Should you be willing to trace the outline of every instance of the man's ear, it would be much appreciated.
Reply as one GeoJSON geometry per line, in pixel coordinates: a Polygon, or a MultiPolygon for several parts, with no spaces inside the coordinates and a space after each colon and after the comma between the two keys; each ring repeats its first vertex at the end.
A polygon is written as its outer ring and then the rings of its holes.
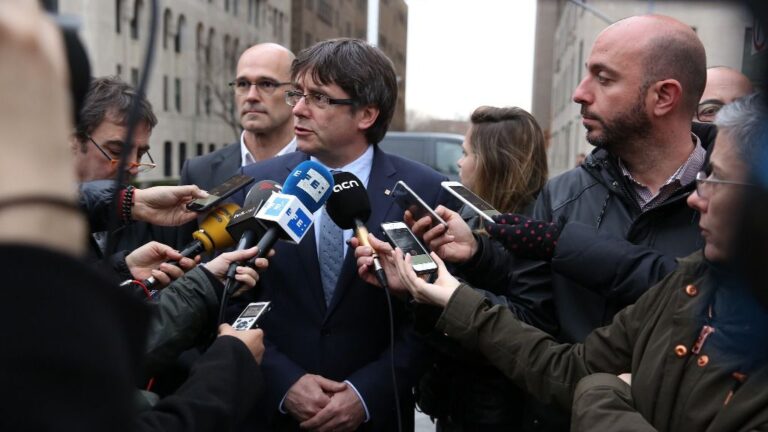
{"type": "Polygon", "coordinates": [[[78,139],[77,134],[74,133],[69,136],[68,143],[73,154],[82,153],[87,153],[87,145],[83,142],[78,139]]]}
{"type": "Polygon", "coordinates": [[[658,117],[664,116],[678,107],[682,102],[683,98],[682,87],[678,80],[671,79],[657,81],[651,88],[652,92],[653,114],[658,117]]]}
{"type": "Polygon", "coordinates": [[[356,115],[358,118],[358,129],[362,131],[369,129],[376,121],[380,112],[378,108],[370,105],[358,109],[356,115]]]}

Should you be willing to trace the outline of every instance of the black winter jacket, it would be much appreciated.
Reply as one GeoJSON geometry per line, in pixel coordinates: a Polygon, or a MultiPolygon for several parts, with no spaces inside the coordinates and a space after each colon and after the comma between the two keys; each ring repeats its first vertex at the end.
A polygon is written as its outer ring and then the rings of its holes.
{"type": "MultiPolygon", "coordinates": [[[[560,222],[565,227],[558,241],[556,255],[551,262],[525,263],[524,267],[516,265],[514,258],[502,256],[490,241],[481,239],[479,251],[470,264],[473,274],[492,275],[514,275],[514,279],[550,285],[551,302],[540,298],[540,304],[554,304],[554,314],[559,326],[556,338],[563,342],[580,342],[594,329],[608,324],[619,310],[631,303],[677,266],[673,259],[684,257],[704,246],[698,226],[698,213],[686,205],[686,199],[696,186],[691,184],[679,190],[658,207],[642,212],[621,172],[616,158],[603,149],[597,148],[588,157],[584,164],[548,181],[538,198],[533,215],[535,219],[560,222]]],[[[694,123],[692,129],[709,153],[716,132],[714,125],[694,123]]],[[[525,314],[535,316],[548,311],[528,310],[525,314]]]]}

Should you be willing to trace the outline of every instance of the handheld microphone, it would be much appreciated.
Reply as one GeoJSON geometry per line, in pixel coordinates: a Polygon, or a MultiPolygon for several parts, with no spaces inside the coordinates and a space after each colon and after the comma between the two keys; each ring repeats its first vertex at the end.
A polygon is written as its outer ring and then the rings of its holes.
{"type": "MultiPolygon", "coordinates": [[[[333,191],[326,204],[326,211],[335,224],[343,229],[354,229],[355,235],[361,244],[370,247],[368,239],[368,231],[365,225],[371,214],[370,202],[367,191],[360,180],[353,174],[346,172],[340,172],[333,175],[334,183],[333,191]]],[[[385,272],[375,251],[373,253],[374,273],[381,286],[386,289],[388,284],[385,272]]]]}
{"type": "MultiPolygon", "coordinates": [[[[200,224],[200,228],[192,234],[193,240],[179,253],[184,257],[191,258],[203,252],[210,252],[214,250],[227,248],[234,243],[233,237],[227,232],[226,227],[232,217],[240,208],[237,204],[229,203],[218,207],[211,211],[203,220],[200,224]]],[[[158,281],[152,276],[142,281],[147,289],[151,289],[158,281]]],[[[169,261],[170,264],[177,265],[177,261],[169,261]]]]}
{"type": "MultiPolygon", "coordinates": [[[[255,216],[256,214],[272,194],[280,192],[282,188],[278,183],[270,180],[264,180],[255,184],[249,191],[244,201],[243,208],[234,213],[227,226],[226,230],[232,238],[239,238],[236,250],[243,250],[252,247],[256,240],[262,236],[267,229],[255,216]]],[[[227,278],[234,278],[239,262],[234,262],[230,264],[227,273],[227,278]]]]}
{"type": "Polygon", "coordinates": [[[326,201],[331,194],[334,183],[333,178],[328,170],[317,162],[309,160],[301,163],[291,172],[284,183],[282,193],[273,194],[256,215],[268,228],[258,244],[259,248],[257,258],[266,257],[278,239],[299,243],[311,226],[313,221],[313,215],[326,201]]]}

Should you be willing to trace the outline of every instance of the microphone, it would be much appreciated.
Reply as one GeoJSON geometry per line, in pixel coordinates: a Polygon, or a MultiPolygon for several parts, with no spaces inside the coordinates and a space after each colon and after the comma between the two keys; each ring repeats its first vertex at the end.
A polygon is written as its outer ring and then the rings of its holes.
{"type": "MultiPolygon", "coordinates": [[[[234,243],[234,239],[227,231],[226,227],[232,217],[241,208],[236,204],[230,203],[219,206],[211,211],[203,220],[200,224],[200,228],[192,234],[194,240],[186,245],[184,249],[180,251],[181,256],[189,258],[193,257],[203,252],[208,252],[229,247],[234,243]]],[[[152,276],[142,281],[147,289],[151,289],[158,281],[152,276]]],[[[175,265],[179,263],[175,261],[170,261],[167,263],[175,265]]]]}
{"type": "MultiPolygon", "coordinates": [[[[274,192],[280,192],[282,188],[278,183],[270,180],[264,180],[255,184],[249,191],[244,201],[243,208],[236,212],[232,217],[226,227],[226,230],[232,238],[239,238],[236,250],[243,250],[252,247],[256,240],[262,236],[267,229],[255,216],[259,210],[274,192]]],[[[234,262],[230,264],[226,275],[228,278],[234,278],[237,266],[241,263],[234,262]]]]}
{"type": "Polygon", "coordinates": [[[278,239],[299,243],[311,226],[313,221],[313,215],[326,201],[330,195],[334,184],[333,178],[328,170],[319,163],[309,160],[303,162],[296,167],[285,180],[282,192],[273,194],[256,215],[268,228],[258,244],[259,248],[257,258],[266,257],[278,239]]]}
{"type": "MultiPolygon", "coordinates": [[[[361,244],[370,247],[368,239],[368,231],[365,225],[369,218],[371,213],[370,201],[366,190],[361,181],[353,174],[346,172],[340,172],[333,175],[334,183],[333,191],[326,204],[326,211],[335,224],[343,229],[354,229],[355,235],[361,244]]],[[[373,253],[374,273],[381,286],[386,289],[388,284],[385,272],[375,251],[373,253]]]]}

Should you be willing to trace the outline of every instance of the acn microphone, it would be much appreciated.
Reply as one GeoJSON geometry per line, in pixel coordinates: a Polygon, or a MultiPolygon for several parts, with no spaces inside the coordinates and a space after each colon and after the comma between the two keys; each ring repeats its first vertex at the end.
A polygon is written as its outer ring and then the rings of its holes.
{"type": "MultiPolygon", "coordinates": [[[[333,175],[334,183],[333,191],[326,204],[326,211],[335,224],[342,229],[354,229],[355,235],[360,244],[371,247],[368,238],[368,231],[365,225],[369,218],[371,213],[370,201],[367,191],[360,180],[353,174],[346,172],[340,172],[333,175]]],[[[388,288],[388,283],[385,272],[375,251],[373,253],[374,272],[378,281],[383,288],[388,288]]]]}

